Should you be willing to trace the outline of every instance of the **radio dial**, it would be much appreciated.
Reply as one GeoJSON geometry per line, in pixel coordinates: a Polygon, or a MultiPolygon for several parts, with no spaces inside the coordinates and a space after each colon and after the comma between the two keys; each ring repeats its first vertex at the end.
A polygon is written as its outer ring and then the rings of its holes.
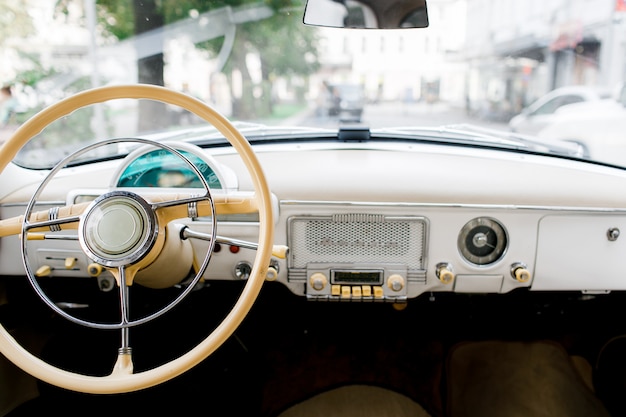
{"type": "Polygon", "coordinates": [[[397,292],[401,291],[404,287],[405,283],[404,279],[401,275],[397,274],[396,274],[389,276],[387,283],[388,289],[389,287],[392,291],[397,292]]]}

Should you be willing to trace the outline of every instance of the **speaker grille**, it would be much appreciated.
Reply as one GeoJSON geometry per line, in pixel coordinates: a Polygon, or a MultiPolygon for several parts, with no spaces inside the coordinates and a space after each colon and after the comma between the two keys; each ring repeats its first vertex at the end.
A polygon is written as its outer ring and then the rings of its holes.
{"type": "Polygon", "coordinates": [[[420,217],[393,217],[380,215],[358,214],[344,214],[322,217],[291,217],[289,223],[290,255],[289,268],[304,269],[310,263],[346,263],[381,264],[390,263],[407,265],[408,269],[419,270],[423,269],[425,236],[425,219],[420,217]]]}

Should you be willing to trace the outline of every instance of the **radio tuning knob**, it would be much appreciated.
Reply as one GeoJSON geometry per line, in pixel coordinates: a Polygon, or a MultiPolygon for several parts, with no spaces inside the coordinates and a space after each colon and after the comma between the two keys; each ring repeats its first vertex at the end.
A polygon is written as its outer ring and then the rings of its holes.
{"type": "Polygon", "coordinates": [[[397,274],[393,274],[388,278],[387,283],[388,288],[395,292],[398,292],[404,289],[405,283],[404,279],[401,275],[397,274]]]}
{"type": "Polygon", "coordinates": [[[450,284],[454,280],[455,276],[452,270],[452,266],[448,263],[439,263],[436,267],[436,275],[440,281],[444,284],[450,284]]]}
{"type": "Polygon", "coordinates": [[[310,278],[309,279],[309,283],[312,288],[317,291],[319,291],[323,290],[326,286],[328,282],[328,281],[327,277],[322,273],[319,272],[312,274],[310,278]]]}

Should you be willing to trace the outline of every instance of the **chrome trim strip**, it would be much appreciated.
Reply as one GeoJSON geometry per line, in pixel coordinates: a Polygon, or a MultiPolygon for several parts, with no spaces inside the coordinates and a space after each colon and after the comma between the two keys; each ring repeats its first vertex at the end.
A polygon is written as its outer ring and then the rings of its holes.
{"type": "MultiPolygon", "coordinates": [[[[48,220],[53,221],[58,219],[59,206],[51,207],[48,211],[48,220]]],[[[53,223],[55,224],[50,224],[49,227],[50,231],[55,232],[61,231],[61,226],[57,223],[53,223]]]]}
{"type": "MultiPolygon", "coordinates": [[[[199,216],[197,208],[197,201],[192,201],[187,204],[187,217],[192,219],[196,219],[199,216]]],[[[191,193],[190,198],[196,198],[202,196],[199,194],[192,194],[191,193]]]]}
{"type": "Polygon", "coordinates": [[[292,206],[303,206],[307,205],[314,206],[332,206],[336,207],[343,206],[351,207],[412,208],[457,208],[476,209],[499,210],[518,210],[541,211],[561,211],[576,212],[605,213],[626,214],[626,208],[581,207],[561,206],[541,206],[519,205],[472,204],[456,203],[420,203],[398,202],[365,202],[343,201],[331,201],[281,200],[279,205],[292,206]]]}
{"type": "MultiPolygon", "coordinates": [[[[313,205],[318,206],[322,205],[337,206],[360,206],[383,207],[398,207],[457,208],[515,210],[552,211],[565,211],[580,212],[613,213],[623,214],[626,213],[626,208],[589,207],[583,206],[579,207],[569,206],[544,206],[522,205],[477,204],[455,203],[421,203],[399,202],[377,202],[333,201],[311,200],[280,200],[279,205],[313,205]]],[[[60,206],[67,203],[64,201],[38,201],[35,206],[55,205],[60,206]]],[[[28,206],[27,202],[19,203],[6,203],[0,204],[0,208],[21,207],[28,206]]]]}
{"type": "MultiPolygon", "coordinates": [[[[36,202],[36,206],[48,206],[53,205],[58,206],[62,206],[66,204],[66,202],[62,200],[56,201],[42,201],[44,200],[36,202]]],[[[28,204],[28,202],[12,202],[10,203],[4,203],[0,204],[0,207],[26,207],[28,204]]]]}
{"type": "Polygon", "coordinates": [[[196,200],[187,204],[187,217],[194,219],[198,217],[197,204],[196,200]]]}

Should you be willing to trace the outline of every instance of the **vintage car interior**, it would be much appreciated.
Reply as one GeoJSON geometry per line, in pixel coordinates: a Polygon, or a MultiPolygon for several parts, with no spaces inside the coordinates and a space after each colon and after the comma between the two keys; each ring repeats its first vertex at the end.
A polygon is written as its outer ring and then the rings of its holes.
{"type": "MultiPolygon", "coordinates": [[[[367,103],[360,123],[342,123],[321,115],[317,128],[294,117],[282,126],[240,120],[210,101],[167,85],[143,82],[141,77],[133,82],[114,82],[67,91],[20,122],[0,148],[0,415],[13,417],[49,413],[64,415],[129,415],[138,412],[155,415],[338,416],[621,416],[626,414],[626,334],[625,309],[626,209],[626,163],[593,160],[574,142],[544,142],[508,131],[466,124],[370,126],[379,104],[367,103]],[[118,126],[98,130],[93,121],[98,114],[126,117],[118,126]],[[147,119],[151,108],[177,115],[175,120],[147,119]],[[86,121],[98,135],[70,127],[71,120],[86,121]],[[125,128],[146,122],[131,134],[125,128]]],[[[427,33],[438,28],[443,1],[347,1],[282,2],[306,30],[332,25],[331,35],[346,31],[427,33]]],[[[232,19],[243,19],[244,13],[228,11],[232,19]]],[[[122,2],[97,2],[107,8],[122,2]]]]}

